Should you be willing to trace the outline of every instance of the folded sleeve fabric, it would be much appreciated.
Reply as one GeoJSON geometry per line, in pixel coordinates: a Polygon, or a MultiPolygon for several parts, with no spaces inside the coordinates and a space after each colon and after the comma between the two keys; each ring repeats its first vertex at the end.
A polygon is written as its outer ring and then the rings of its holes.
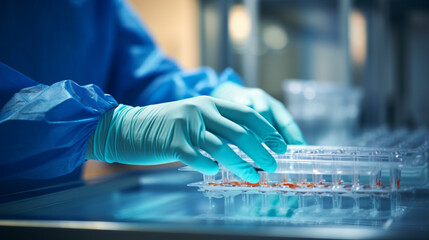
{"type": "Polygon", "coordinates": [[[86,145],[100,118],[107,110],[117,106],[117,102],[109,95],[105,94],[101,89],[94,85],[81,86],[70,80],[66,80],[55,83],[50,86],[39,84],[0,62],[0,89],[1,95],[14,95],[6,102],[2,102],[0,114],[0,151],[2,156],[0,163],[0,179],[4,180],[17,178],[30,179],[43,179],[61,176],[71,172],[83,163],[86,145]]]}

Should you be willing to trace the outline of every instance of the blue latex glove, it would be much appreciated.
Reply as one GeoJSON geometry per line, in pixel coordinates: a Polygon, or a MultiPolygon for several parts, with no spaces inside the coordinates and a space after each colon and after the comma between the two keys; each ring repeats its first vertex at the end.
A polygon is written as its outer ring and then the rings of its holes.
{"type": "Polygon", "coordinates": [[[257,88],[248,88],[232,82],[225,82],[216,88],[211,94],[211,96],[247,106],[251,107],[273,125],[286,141],[288,144],[301,145],[305,145],[307,144],[298,126],[284,106],[284,105],[261,89],[257,88]]]}
{"type": "Polygon", "coordinates": [[[236,145],[250,157],[263,169],[269,172],[275,171],[277,166],[274,159],[257,138],[261,139],[270,149],[277,153],[284,153],[286,149],[286,144],[278,132],[261,116],[250,108],[207,96],[202,96],[178,101],[141,107],[132,107],[125,105],[121,105],[103,115],[87,147],[86,158],[129,164],[147,165],[152,164],[162,164],[179,160],[199,171],[206,174],[214,174],[218,172],[218,165],[213,161],[203,156],[196,148],[204,150],[222,164],[244,180],[254,183],[259,182],[259,175],[251,165],[240,158],[222,139],[226,140],[236,145]]]}

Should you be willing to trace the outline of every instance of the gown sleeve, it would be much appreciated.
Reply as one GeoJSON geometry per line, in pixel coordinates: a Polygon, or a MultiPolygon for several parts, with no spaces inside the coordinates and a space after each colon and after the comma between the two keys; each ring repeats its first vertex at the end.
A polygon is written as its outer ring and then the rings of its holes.
{"type": "Polygon", "coordinates": [[[85,149],[90,137],[103,113],[117,105],[115,99],[94,85],[81,86],[70,80],[60,81],[49,86],[38,83],[0,62],[0,150],[1,154],[0,169],[0,180],[21,179],[46,179],[65,175],[71,172],[85,161],[85,149]]]}
{"type": "MultiPolygon", "coordinates": [[[[219,75],[212,69],[208,67],[204,67],[191,71],[185,71],[174,61],[166,56],[156,44],[145,27],[132,10],[124,1],[120,0],[116,2],[116,33],[113,68],[110,80],[108,86],[108,92],[115,96],[116,100],[121,103],[132,105],[146,105],[177,100],[203,95],[208,95],[218,86],[226,81],[230,81],[241,84],[241,80],[235,72],[231,69],[226,69],[223,73],[219,75]]],[[[172,20],[171,24],[175,24],[172,20]]]]}

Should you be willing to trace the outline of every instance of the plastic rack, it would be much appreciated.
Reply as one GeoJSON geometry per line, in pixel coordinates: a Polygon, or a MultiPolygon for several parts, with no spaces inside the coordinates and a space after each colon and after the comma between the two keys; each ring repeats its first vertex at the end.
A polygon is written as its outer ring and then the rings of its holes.
{"type": "MultiPolygon", "coordinates": [[[[421,128],[411,132],[406,129],[399,129],[395,131],[390,131],[386,128],[381,128],[365,133],[350,144],[359,143],[360,146],[289,146],[286,154],[276,154],[271,152],[277,162],[277,170],[272,174],[259,169],[260,182],[255,184],[245,182],[220,165],[220,172],[216,175],[203,175],[203,181],[189,184],[189,186],[197,187],[210,199],[209,211],[214,211],[212,199],[224,199],[222,206],[215,209],[223,209],[222,217],[244,217],[248,219],[252,217],[274,219],[290,219],[291,215],[298,216],[302,219],[309,216],[314,220],[316,216],[331,217],[335,218],[352,214],[353,219],[377,219],[400,215],[404,210],[400,201],[400,192],[409,191],[428,183],[428,166],[429,132],[426,128],[421,128]]],[[[240,157],[257,167],[252,160],[235,146],[231,146],[240,157]]],[[[189,166],[180,170],[193,170],[189,166]]]]}

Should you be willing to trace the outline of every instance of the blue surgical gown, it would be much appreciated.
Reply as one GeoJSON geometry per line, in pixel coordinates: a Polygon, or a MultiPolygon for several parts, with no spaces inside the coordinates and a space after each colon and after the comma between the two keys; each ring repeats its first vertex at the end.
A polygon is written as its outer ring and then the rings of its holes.
{"type": "Polygon", "coordinates": [[[124,1],[90,0],[66,0],[19,1],[7,0],[0,3],[0,140],[0,180],[21,179],[45,179],[59,177],[70,173],[85,161],[84,155],[88,141],[103,113],[121,103],[132,105],[146,105],[209,94],[217,86],[225,81],[240,81],[232,70],[226,70],[219,76],[209,68],[202,68],[189,72],[184,71],[161,51],[134,13],[124,1]]]}

